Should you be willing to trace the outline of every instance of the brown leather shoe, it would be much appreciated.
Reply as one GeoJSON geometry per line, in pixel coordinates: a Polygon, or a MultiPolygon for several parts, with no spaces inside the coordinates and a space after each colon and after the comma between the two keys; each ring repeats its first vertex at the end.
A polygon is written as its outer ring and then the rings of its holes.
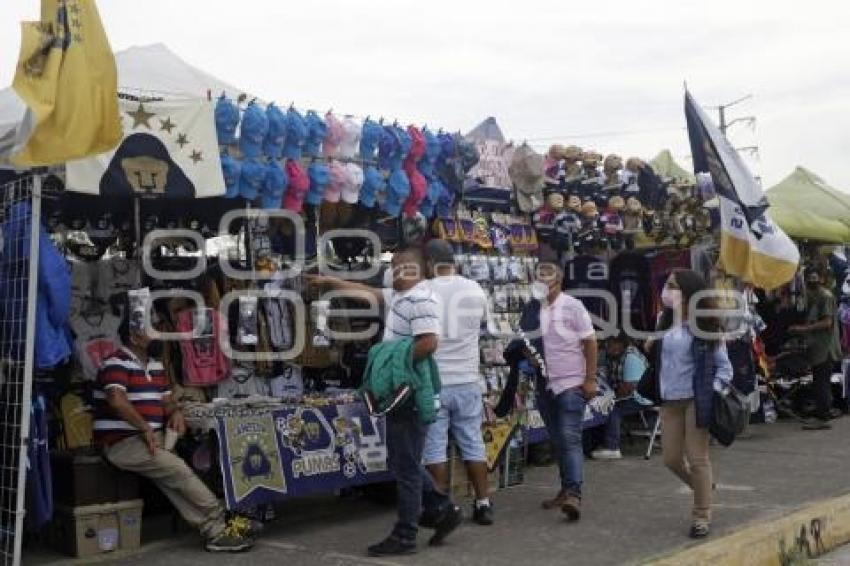
{"type": "Polygon", "coordinates": [[[567,494],[565,490],[561,490],[556,496],[555,498],[543,501],[542,504],[543,509],[550,510],[558,508],[564,505],[565,501],[566,503],[567,494]]]}
{"type": "Polygon", "coordinates": [[[573,495],[567,495],[564,502],[561,507],[562,512],[566,515],[569,521],[577,521],[580,519],[581,511],[581,499],[573,495]]]}

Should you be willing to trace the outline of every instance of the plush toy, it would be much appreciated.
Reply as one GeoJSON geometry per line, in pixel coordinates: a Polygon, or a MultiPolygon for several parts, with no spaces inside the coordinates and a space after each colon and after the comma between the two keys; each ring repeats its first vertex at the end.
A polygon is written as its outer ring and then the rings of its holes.
{"type": "Polygon", "coordinates": [[[625,198],[636,197],[640,194],[640,188],[638,182],[639,175],[641,170],[645,165],[643,161],[636,157],[631,157],[626,161],[626,165],[622,172],[621,181],[623,188],[623,194],[625,198]]]}
{"type": "Polygon", "coordinates": [[[563,194],[554,191],[549,193],[546,199],[546,205],[549,209],[555,213],[563,212],[565,206],[565,202],[563,194]]]}
{"type": "Polygon", "coordinates": [[[571,195],[567,202],[567,208],[571,211],[580,215],[582,207],[582,202],[580,197],[576,195],[571,195]]]}
{"type": "Polygon", "coordinates": [[[581,154],[581,162],[585,179],[590,180],[597,180],[600,178],[599,167],[603,157],[602,155],[592,150],[589,150],[581,154]]]}
{"type": "Polygon", "coordinates": [[[623,225],[624,233],[631,234],[635,234],[640,232],[642,228],[643,212],[643,208],[641,202],[635,197],[629,197],[625,204],[625,210],[623,216],[623,225]]]}
{"type": "Polygon", "coordinates": [[[605,159],[603,165],[603,170],[605,178],[604,185],[607,190],[620,189],[620,171],[623,167],[622,158],[615,154],[610,154],[605,159]]]}
{"type": "Polygon", "coordinates": [[[581,210],[582,222],[584,231],[595,231],[598,225],[599,213],[595,202],[591,201],[583,203],[581,210]]]}
{"type": "Polygon", "coordinates": [[[582,158],[583,152],[581,148],[577,146],[572,145],[565,148],[562,155],[563,156],[565,177],[567,182],[573,181],[581,178],[582,174],[582,166],[579,162],[582,158]]]}
{"type": "Polygon", "coordinates": [[[562,144],[552,144],[545,159],[545,179],[548,184],[559,184],[564,175],[564,157],[566,149],[562,144]]]}

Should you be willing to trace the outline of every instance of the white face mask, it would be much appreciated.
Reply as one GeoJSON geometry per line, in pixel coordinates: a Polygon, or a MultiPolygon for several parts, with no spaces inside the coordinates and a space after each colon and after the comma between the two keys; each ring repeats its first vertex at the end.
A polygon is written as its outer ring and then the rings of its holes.
{"type": "Polygon", "coordinates": [[[531,289],[532,297],[540,301],[544,300],[548,297],[549,291],[549,287],[544,283],[540,281],[535,281],[533,284],[531,289]]]}
{"type": "Polygon", "coordinates": [[[672,289],[668,287],[664,287],[661,294],[661,300],[663,305],[668,308],[675,310],[681,308],[682,298],[681,289],[672,289]]]}

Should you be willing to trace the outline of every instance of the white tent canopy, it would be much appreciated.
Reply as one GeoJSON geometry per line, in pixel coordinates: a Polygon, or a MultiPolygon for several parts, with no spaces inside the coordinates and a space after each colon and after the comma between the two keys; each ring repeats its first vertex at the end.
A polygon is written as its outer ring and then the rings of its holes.
{"type": "MultiPolygon", "coordinates": [[[[115,54],[118,76],[119,92],[130,94],[143,94],[165,98],[206,98],[209,92],[214,98],[224,93],[231,98],[235,98],[244,93],[251,95],[185,62],[162,44],[154,44],[146,46],[129,48],[115,54]]],[[[11,86],[0,91],[0,157],[10,150],[14,139],[14,133],[24,116],[26,107],[11,86]]]]}

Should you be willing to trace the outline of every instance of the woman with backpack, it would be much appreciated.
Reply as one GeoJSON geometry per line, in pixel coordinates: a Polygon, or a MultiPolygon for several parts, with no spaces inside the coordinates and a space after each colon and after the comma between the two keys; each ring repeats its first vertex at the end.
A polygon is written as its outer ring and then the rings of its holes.
{"type": "Polygon", "coordinates": [[[712,471],[709,459],[709,427],[711,422],[714,391],[722,388],[732,380],[733,371],[722,337],[720,319],[698,311],[716,308],[712,298],[701,294],[709,288],[701,275],[687,269],[671,274],[661,293],[661,298],[664,308],[660,316],[657,329],[662,335],[650,345],[650,359],[655,365],[655,401],[661,402],[663,458],[666,466],[693,490],[694,496],[690,534],[691,538],[703,538],[709,535],[711,517],[712,471]]]}

